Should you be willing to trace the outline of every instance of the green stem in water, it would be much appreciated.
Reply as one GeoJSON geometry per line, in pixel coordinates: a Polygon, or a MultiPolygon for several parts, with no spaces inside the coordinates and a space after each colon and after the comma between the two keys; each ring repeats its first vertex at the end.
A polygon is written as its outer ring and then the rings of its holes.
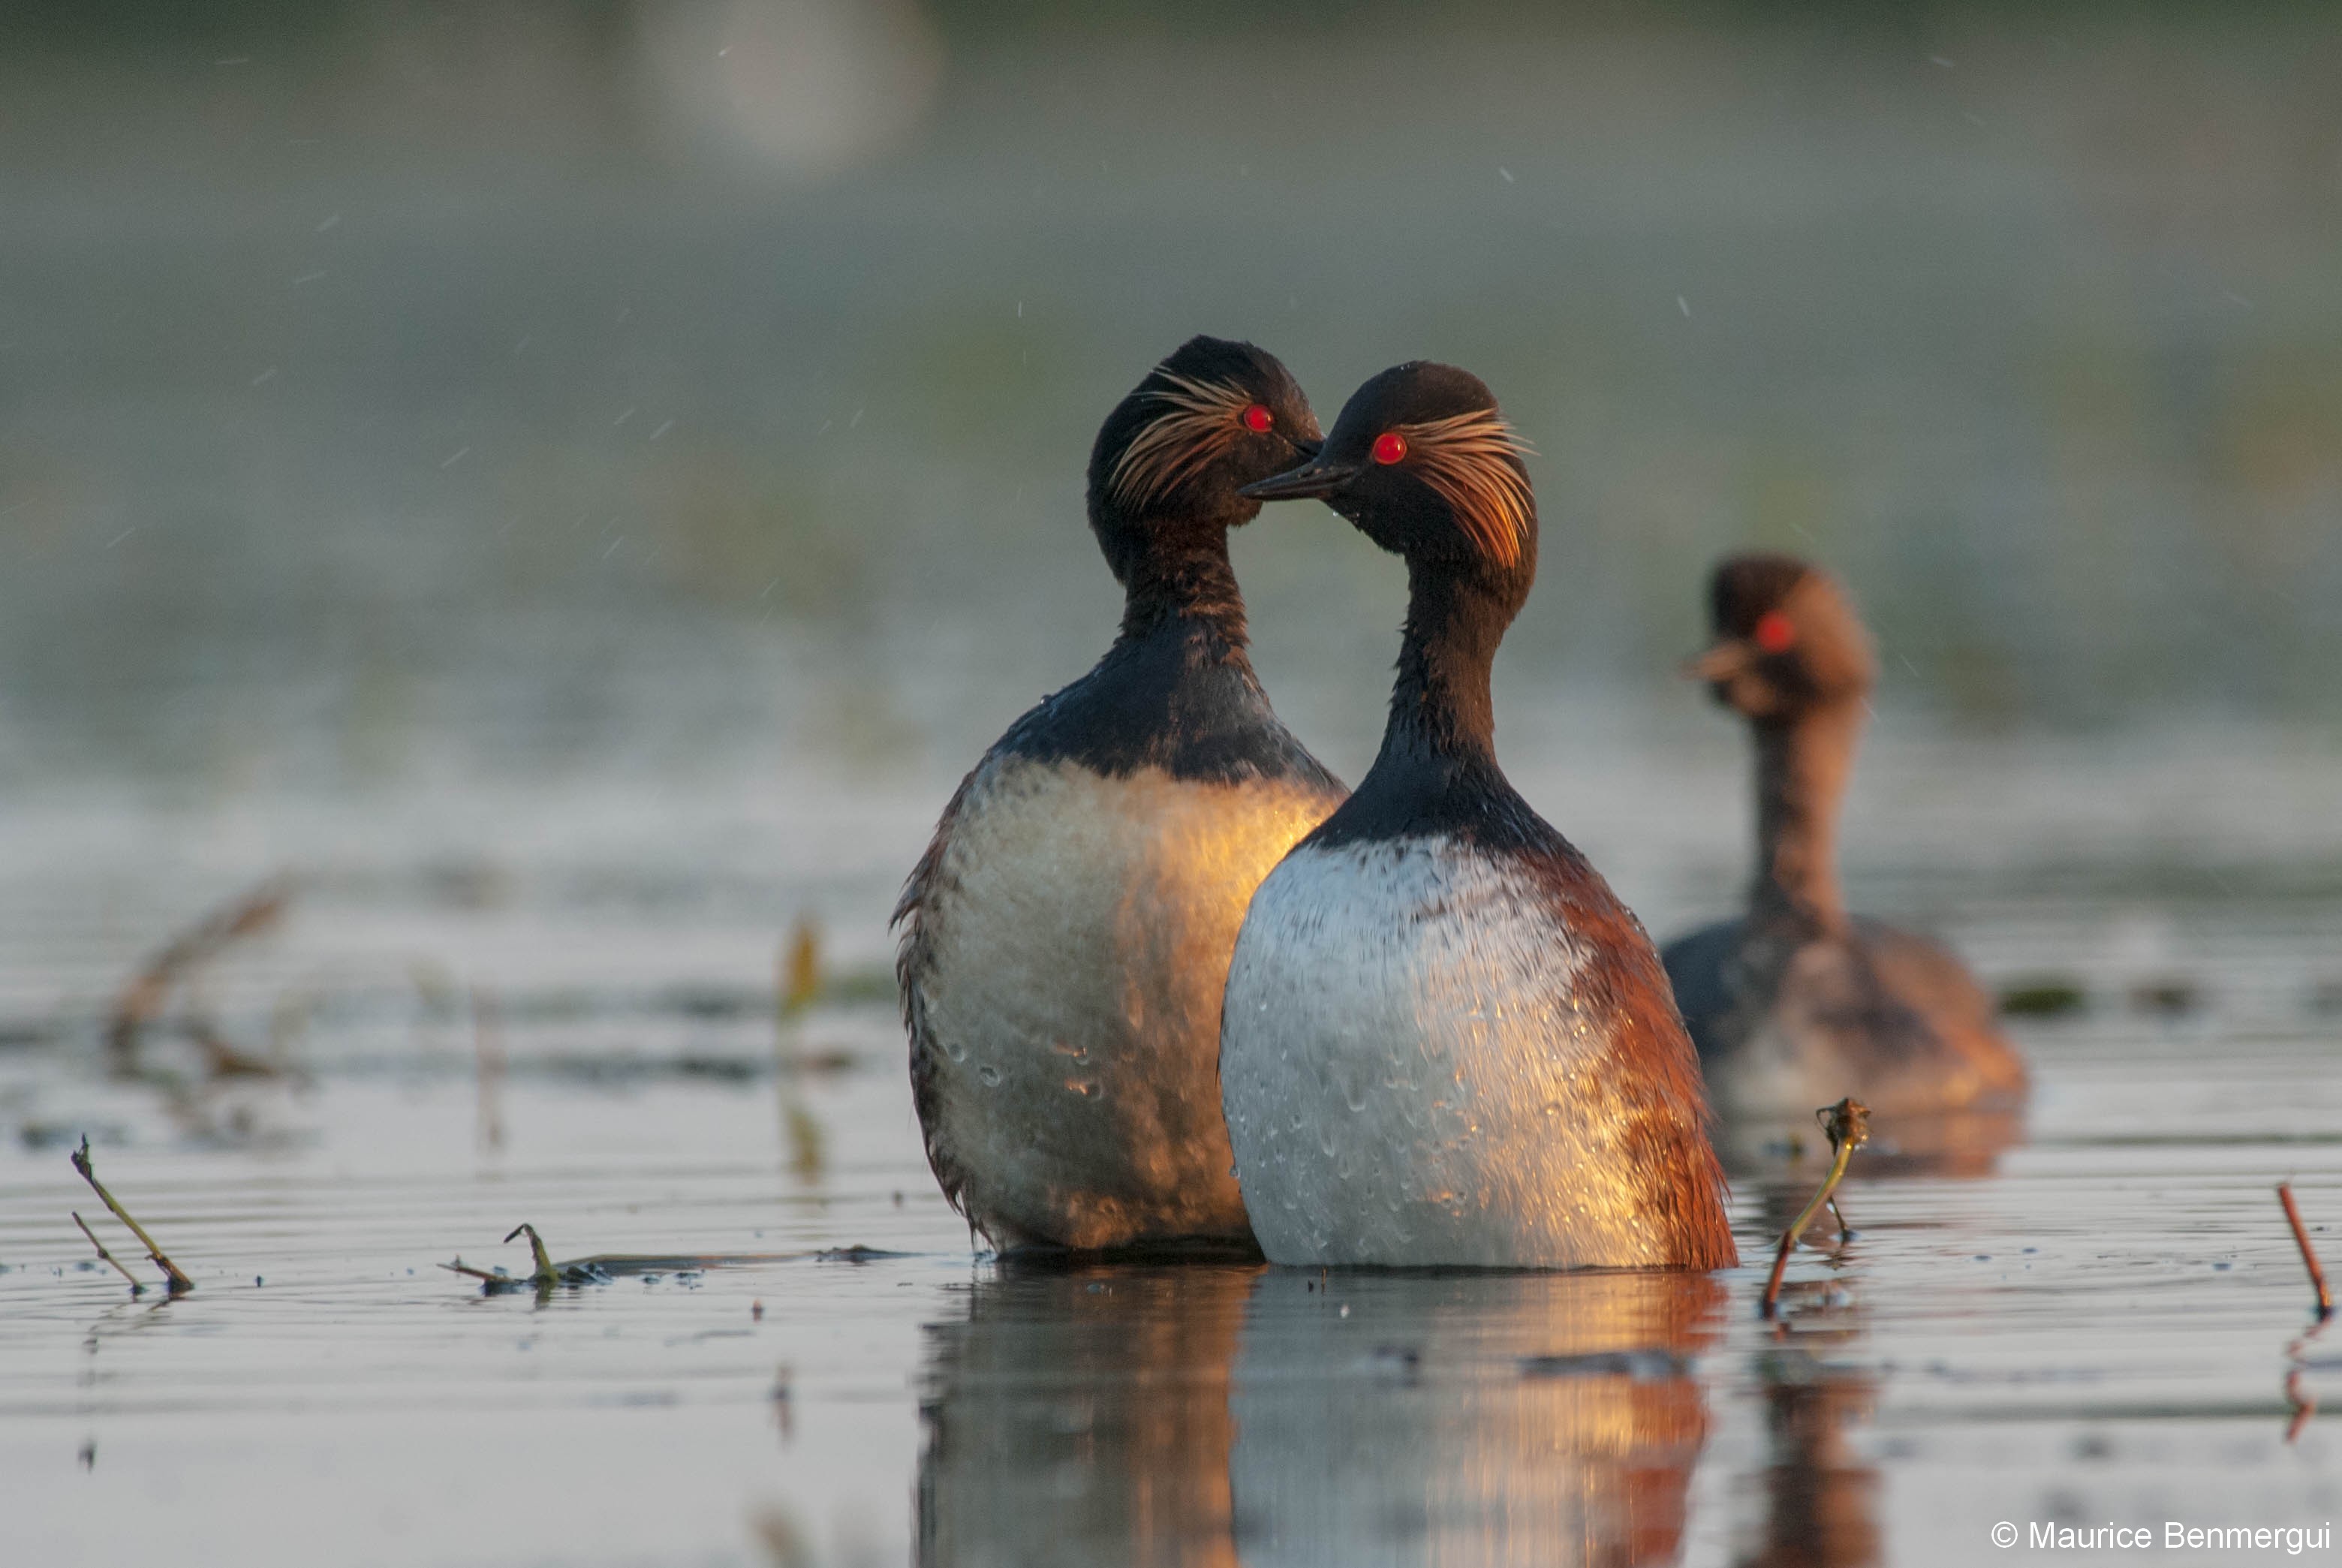
{"type": "Polygon", "coordinates": [[[525,1233],[531,1244],[535,1267],[528,1282],[542,1288],[553,1286],[558,1280],[558,1273],[543,1242],[532,1224],[524,1222],[504,1238],[505,1243],[525,1233]]]}
{"type": "Polygon", "coordinates": [[[1849,1097],[1817,1112],[1833,1144],[1834,1157],[1831,1170],[1812,1199],[1781,1236],[1763,1300],[1763,1314],[1769,1318],[1775,1314],[1787,1260],[1804,1229],[1828,1202],[1847,1171],[1853,1151],[1867,1140],[1867,1107],[1849,1097]]]}

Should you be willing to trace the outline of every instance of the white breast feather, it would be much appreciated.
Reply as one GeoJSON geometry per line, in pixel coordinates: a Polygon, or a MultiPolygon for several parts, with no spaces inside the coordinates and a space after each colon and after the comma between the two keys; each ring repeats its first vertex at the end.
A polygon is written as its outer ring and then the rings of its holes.
{"type": "Polygon", "coordinates": [[[932,898],[920,910],[926,962],[917,978],[936,1075],[937,1136],[966,1180],[963,1199],[971,1218],[1003,1245],[1039,1243],[1093,1247],[1186,1235],[1244,1236],[1246,1228],[1221,1118],[1216,1064],[1226,964],[1251,892],[1283,854],[1332,808],[1334,800],[1299,784],[1188,783],[1153,770],[1115,780],[1070,765],[1007,760],[976,781],[953,824],[932,898]]]}
{"type": "Polygon", "coordinates": [[[1661,1238],[1626,1198],[1618,1139],[1625,1119],[1606,1084],[1608,1039],[1587,1019],[1576,994],[1586,952],[1525,870],[1441,838],[1296,850],[1260,886],[1236,946],[1226,1001],[1221,1069],[1227,1123],[1253,1227],[1270,1261],[1290,1264],[1646,1266],[1666,1263],[1661,1238]]]}

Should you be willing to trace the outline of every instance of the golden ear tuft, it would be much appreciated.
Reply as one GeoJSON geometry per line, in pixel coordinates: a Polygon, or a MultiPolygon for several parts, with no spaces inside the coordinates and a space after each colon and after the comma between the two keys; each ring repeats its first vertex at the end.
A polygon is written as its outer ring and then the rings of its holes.
{"type": "Polygon", "coordinates": [[[1465,532],[1486,556],[1507,570],[1520,564],[1534,506],[1529,485],[1517,461],[1531,451],[1495,408],[1488,408],[1401,428],[1408,444],[1410,468],[1446,502],[1465,532]]]}
{"type": "Polygon", "coordinates": [[[1152,389],[1148,396],[1165,409],[1127,444],[1108,474],[1109,490],[1118,505],[1136,509],[1160,501],[1179,485],[1196,476],[1236,440],[1243,413],[1255,401],[1246,390],[1227,382],[1196,380],[1157,368],[1156,375],[1165,385],[1152,389]]]}

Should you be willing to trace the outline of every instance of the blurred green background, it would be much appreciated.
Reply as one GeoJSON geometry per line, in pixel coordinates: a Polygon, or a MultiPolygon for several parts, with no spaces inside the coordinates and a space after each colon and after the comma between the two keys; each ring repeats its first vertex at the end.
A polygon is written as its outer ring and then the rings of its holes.
{"type": "MultiPolygon", "coordinates": [[[[1881,704],[1955,731],[2119,733],[2204,714],[2342,734],[2342,17],[2332,6],[1076,5],[852,0],[79,3],[10,6],[0,33],[0,782],[395,789],[414,778],[716,768],[775,751],[848,774],[962,765],[1029,700],[1078,674],[1109,637],[1118,605],[1081,521],[1081,469],[1098,419],[1157,356],[1196,330],[1251,337],[1286,357],[1329,419],[1358,379],[1399,358],[1444,357],[1483,374],[1536,448],[1545,574],[1501,667],[1500,720],[1551,694],[1710,723],[1668,674],[1700,636],[1699,580],[1716,553],[1756,544],[1816,554],[1854,583],[1886,650],[1881,704]]],[[[1401,604],[1399,571],[1317,507],[1284,507],[1239,541],[1265,674],[1297,727],[1353,777],[1373,748],[1401,604]]]]}

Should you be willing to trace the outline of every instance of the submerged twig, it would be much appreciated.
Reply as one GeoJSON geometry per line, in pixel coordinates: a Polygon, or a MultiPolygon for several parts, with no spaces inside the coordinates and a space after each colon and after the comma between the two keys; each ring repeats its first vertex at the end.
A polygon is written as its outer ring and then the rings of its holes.
{"type": "Polygon", "coordinates": [[[77,1212],[72,1212],[71,1217],[95,1248],[100,1259],[110,1265],[126,1280],[135,1295],[143,1294],[145,1284],[129,1273],[100,1241],[77,1212]]]}
{"type": "MultiPolygon", "coordinates": [[[[1831,1142],[1834,1156],[1831,1169],[1817,1192],[1781,1237],[1763,1298],[1763,1315],[1774,1316],[1788,1258],[1804,1229],[1830,1199],[1847,1170],[1853,1150],[1867,1142],[1867,1107],[1849,1097],[1816,1113],[1831,1142]]],[[[1848,1233],[1841,1215],[1841,1240],[1848,1233]]]]}
{"type": "Polygon", "coordinates": [[[150,1259],[167,1275],[169,1291],[174,1294],[194,1290],[195,1284],[160,1249],[144,1228],[114,1197],[95,1175],[90,1157],[88,1140],[85,1134],[79,1148],[70,1155],[73,1165],[112,1212],[146,1247],[150,1259]]]}
{"type": "Polygon", "coordinates": [[[2290,1188],[2289,1182],[2277,1183],[2277,1192],[2302,1256],[2316,1294],[2317,1315],[2320,1320],[2330,1318],[2335,1311],[2330,1291],[2319,1260],[2312,1243],[2290,1188]]]}

